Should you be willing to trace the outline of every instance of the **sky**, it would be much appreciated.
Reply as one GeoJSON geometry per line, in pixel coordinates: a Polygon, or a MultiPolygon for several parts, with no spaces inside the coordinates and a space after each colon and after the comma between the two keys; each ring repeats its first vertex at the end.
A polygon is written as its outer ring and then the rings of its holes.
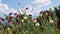
{"type": "MultiPolygon", "coordinates": [[[[11,12],[14,13],[15,13],[19,10],[18,9],[20,10],[18,11],[23,10],[27,7],[29,7],[29,8],[26,13],[28,14],[32,14],[34,17],[39,15],[39,12],[43,10],[45,10],[52,7],[60,6],[60,0],[0,0],[0,17],[3,17],[5,13],[6,14],[7,14],[11,12]],[[20,3],[20,5],[17,4],[20,3]]],[[[22,11],[21,13],[23,13],[22,11]]]]}

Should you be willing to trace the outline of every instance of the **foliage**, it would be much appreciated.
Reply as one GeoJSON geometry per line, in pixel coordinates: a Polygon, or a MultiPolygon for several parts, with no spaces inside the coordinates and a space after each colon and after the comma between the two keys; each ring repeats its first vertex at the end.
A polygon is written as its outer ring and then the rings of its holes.
{"type": "MultiPolygon", "coordinates": [[[[60,15],[56,12],[56,8],[55,11],[50,10],[42,11],[41,11],[39,16],[35,18],[34,17],[33,19],[31,14],[27,15],[26,16],[26,11],[24,14],[18,13],[13,14],[16,16],[12,17],[14,16],[10,16],[14,13],[9,13],[9,15],[7,15],[3,14],[5,15],[5,19],[1,17],[0,18],[0,34],[60,34],[57,28],[57,23],[59,20],[57,15],[60,15]]],[[[29,9],[30,8],[26,8],[25,10],[29,9]]]]}

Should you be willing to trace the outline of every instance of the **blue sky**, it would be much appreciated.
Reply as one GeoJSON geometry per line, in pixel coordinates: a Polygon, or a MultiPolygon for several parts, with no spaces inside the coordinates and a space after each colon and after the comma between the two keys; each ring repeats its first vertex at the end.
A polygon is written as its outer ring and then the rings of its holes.
{"type": "MultiPolygon", "coordinates": [[[[10,7],[15,9],[18,8],[18,3],[20,3],[20,9],[23,5],[24,6],[30,5],[35,6],[30,3],[35,0],[2,0],[2,3],[5,3],[10,7]]],[[[51,0],[51,4],[47,6],[43,6],[44,8],[47,7],[45,8],[52,6],[59,6],[60,4],[60,0],[51,0]]]]}
{"type": "Polygon", "coordinates": [[[17,8],[21,9],[27,7],[29,7],[30,8],[27,13],[28,15],[30,13],[34,15],[32,16],[38,16],[38,15],[41,10],[45,10],[51,7],[60,6],[60,0],[0,0],[0,6],[1,4],[0,12],[0,16],[1,16],[4,14],[2,13],[6,13],[6,10],[8,14],[10,12],[8,11],[13,11],[14,12],[15,11],[16,13],[16,9],[19,9],[17,8]],[[18,3],[20,3],[20,6],[18,6],[18,3]],[[31,10],[32,7],[34,10],[31,10]],[[6,9],[5,10],[5,8],[6,8],[6,9]],[[4,11],[3,12],[3,10],[4,10],[4,11]],[[10,10],[9,10],[9,9],[10,9],[10,10]],[[2,14],[2,15],[1,15],[1,14],[2,14]]]}
{"type": "Polygon", "coordinates": [[[18,3],[20,3],[20,7],[21,9],[23,5],[24,6],[30,5],[33,0],[15,0],[17,1],[13,0],[2,0],[2,3],[5,3],[10,7],[15,9],[18,8],[18,3]]]}

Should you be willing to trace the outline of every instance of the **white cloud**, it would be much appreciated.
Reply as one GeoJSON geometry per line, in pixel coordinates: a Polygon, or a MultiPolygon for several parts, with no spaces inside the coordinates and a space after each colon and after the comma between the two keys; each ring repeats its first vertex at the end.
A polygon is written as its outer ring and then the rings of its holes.
{"type": "MultiPolygon", "coordinates": [[[[32,15],[40,13],[39,12],[38,8],[49,5],[50,3],[51,5],[51,0],[36,0],[32,1],[32,4],[37,6],[36,7],[29,5],[28,5],[22,9],[25,11],[24,9],[27,7],[29,7],[28,11],[27,9],[27,14],[32,14],[32,15]],[[33,11],[32,12],[32,10],[33,10],[33,11]],[[38,11],[37,12],[37,10],[38,10],[38,11]]],[[[18,11],[16,10],[12,8],[11,8],[6,4],[1,3],[1,0],[0,1],[0,13],[5,13],[6,14],[11,13],[9,12],[16,13],[18,11]]],[[[21,13],[23,13],[22,11],[21,13]]],[[[21,9],[20,8],[20,10],[21,10],[21,9]]]]}
{"type": "MultiPolygon", "coordinates": [[[[34,16],[37,16],[41,10],[44,10],[42,9],[40,10],[41,7],[47,6],[51,4],[51,0],[36,0],[32,1],[32,7],[34,8],[33,12],[30,13],[33,13],[34,16]]],[[[30,7],[31,7],[31,6],[30,5],[30,7]]]]}
{"type": "Polygon", "coordinates": [[[4,8],[5,10],[9,10],[9,8],[7,4],[2,4],[1,8],[4,8]]]}
{"type": "MultiPolygon", "coordinates": [[[[2,14],[6,13],[4,14],[13,13],[18,13],[18,10],[11,8],[6,4],[4,3],[5,4],[1,3],[1,0],[0,1],[0,12],[1,14],[4,13],[2,14]]],[[[26,14],[29,15],[27,14],[32,14],[33,16],[33,13],[29,11],[33,10],[32,9],[32,6],[29,5],[27,6],[22,9],[24,11],[22,12],[20,8],[19,11],[23,14],[25,10],[24,9],[28,7],[30,9],[26,10],[27,11],[26,14]]],[[[1,15],[0,14],[0,16],[1,16],[1,15]]]]}
{"type": "Polygon", "coordinates": [[[4,13],[7,14],[11,12],[14,13],[18,12],[15,10],[16,9],[10,8],[7,4],[3,3],[5,4],[1,3],[1,0],[0,1],[0,13],[4,13]]]}
{"type": "Polygon", "coordinates": [[[36,5],[36,7],[40,7],[39,8],[43,6],[47,6],[47,5],[51,4],[51,0],[35,0],[31,3],[36,5]]]}
{"type": "Polygon", "coordinates": [[[7,12],[9,10],[7,5],[5,4],[0,3],[0,12],[7,12]]]}
{"type": "Polygon", "coordinates": [[[14,9],[7,6],[9,5],[5,4],[0,3],[0,12],[7,14],[11,12],[13,13],[18,12],[14,9]]]}

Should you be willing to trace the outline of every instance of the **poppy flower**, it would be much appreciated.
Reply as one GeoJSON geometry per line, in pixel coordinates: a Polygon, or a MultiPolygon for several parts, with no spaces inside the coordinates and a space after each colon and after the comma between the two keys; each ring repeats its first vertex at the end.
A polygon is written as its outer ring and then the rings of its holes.
{"type": "Polygon", "coordinates": [[[48,16],[52,16],[53,15],[48,13],[48,16]]]}
{"type": "Polygon", "coordinates": [[[12,15],[14,13],[9,13],[9,15],[12,15]]]}
{"type": "Polygon", "coordinates": [[[40,11],[40,13],[43,13],[43,11],[40,11]]]}
{"type": "Polygon", "coordinates": [[[30,13],[29,16],[32,16],[30,13]]]}
{"type": "Polygon", "coordinates": [[[36,20],[39,21],[40,21],[40,18],[37,17],[36,20]]]}
{"type": "Polygon", "coordinates": [[[10,16],[8,17],[11,19],[14,17],[10,16]]]}
{"type": "Polygon", "coordinates": [[[27,17],[25,16],[22,18],[27,19],[27,17]]]}
{"type": "Polygon", "coordinates": [[[17,13],[13,14],[16,15],[17,15],[17,13]]]}
{"type": "Polygon", "coordinates": [[[18,14],[17,17],[19,18],[23,18],[21,17],[23,16],[18,14]]]}
{"type": "Polygon", "coordinates": [[[40,26],[40,24],[38,23],[36,23],[35,26],[40,26]]]}
{"type": "Polygon", "coordinates": [[[30,8],[28,7],[26,8],[24,9],[26,10],[30,8]]]}
{"type": "Polygon", "coordinates": [[[11,20],[8,20],[8,22],[11,22],[11,20]]]}
{"type": "Polygon", "coordinates": [[[36,18],[31,19],[35,22],[37,22],[36,18]]]}
{"type": "Polygon", "coordinates": [[[31,19],[34,20],[36,20],[36,18],[31,19]]]}
{"type": "Polygon", "coordinates": [[[4,21],[6,20],[4,18],[0,18],[3,22],[4,21]]]}
{"type": "Polygon", "coordinates": [[[53,20],[49,20],[50,23],[54,23],[54,21],[53,20]]]}

